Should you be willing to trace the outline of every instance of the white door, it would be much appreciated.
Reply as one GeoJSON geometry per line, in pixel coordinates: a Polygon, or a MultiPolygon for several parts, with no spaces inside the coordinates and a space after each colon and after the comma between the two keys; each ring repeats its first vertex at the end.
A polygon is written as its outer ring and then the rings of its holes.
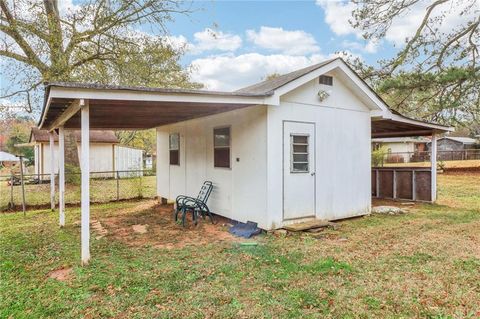
{"type": "Polygon", "coordinates": [[[302,218],[315,216],[315,123],[293,122],[284,121],[283,140],[284,145],[283,150],[283,219],[285,220],[302,218]]]}

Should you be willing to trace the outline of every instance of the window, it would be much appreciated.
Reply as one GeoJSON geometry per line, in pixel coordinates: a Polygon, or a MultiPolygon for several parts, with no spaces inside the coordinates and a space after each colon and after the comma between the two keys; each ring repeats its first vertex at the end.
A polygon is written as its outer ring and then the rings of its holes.
{"type": "Polygon", "coordinates": [[[174,133],[169,135],[169,157],[170,165],[180,165],[179,151],[180,149],[180,136],[178,133],[174,133]]]}
{"type": "Polygon", "coordinates": [[[214,129],[214,167],[230,168],[230,127],[226,127],[224,128],[220,128],[214,129]]]}
{"type": "Polygon", "coordinates": [[[309,173],[309,155],[308,151],[309,135],[291,135],[291,173],[309,173]]]}
{"type": "Polygon", "coordinates": [[[325,85],[332,86],[333,84],[333,78],[334,77],[323,75],[319,77],[319,83],[325,85]]]}

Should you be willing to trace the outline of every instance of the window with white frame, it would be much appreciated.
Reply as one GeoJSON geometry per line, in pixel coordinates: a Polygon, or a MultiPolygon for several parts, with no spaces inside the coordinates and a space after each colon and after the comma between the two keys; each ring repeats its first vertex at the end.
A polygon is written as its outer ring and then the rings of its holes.
{"type": "Polygon", "coordinates": [[[179,155],[180,149],[180,137],[179,133],[174,133],[169,135],[169,159],[170,165],[180,165],[180,153],[179,155]]]}
{"type": "Polygon", "coordinates": [[[230,151],[231,136],[230,135],[230,127],[224,127],[222,128],[218,128],[214,129],[214,167],[226,168],[230,168],[231,163],[230,156],[231,156],[230,151]]]}
{"type": "Polygon", "coordinates": [[[309,135],[291,135],[291,173],[309,173],[309,135]]]}

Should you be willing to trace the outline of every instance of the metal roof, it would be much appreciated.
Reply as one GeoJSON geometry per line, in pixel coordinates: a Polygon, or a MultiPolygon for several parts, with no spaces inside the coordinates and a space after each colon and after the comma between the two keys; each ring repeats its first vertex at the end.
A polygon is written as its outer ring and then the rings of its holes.
{"type": "MultiPolygon", "coordinates": [[[[119,143],[118,139],[113,131],[109,130],[90,130],[90,143],[119,143]]],[[[49,142],[49,134],[47,130],[41,130],[37,128],[32,128],[29,142],[49,142]]],[[[80,142],[81,140],[81,136],[80,131],[75,131],[75,136],[77,141],[80,142]]],[[[54,141],[58,141],[58,135],[54,132],[54,141]]]]}

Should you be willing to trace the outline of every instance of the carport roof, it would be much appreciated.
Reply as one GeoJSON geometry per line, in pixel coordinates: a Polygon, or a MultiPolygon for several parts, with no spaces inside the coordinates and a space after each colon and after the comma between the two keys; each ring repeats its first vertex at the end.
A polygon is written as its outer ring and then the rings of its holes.
{"type": "Polygon", "coordinates": [[[138,87],[66,82],[55,82],[46,84],[44,106],[39,124],[40,128],[50,130],[58,127],[60,122],[66,129],[80,129],[80,114],[78,104],[80,100],[88,101],[90,108],[90,129],[146,129],[173,123],[256,105],[267,104],[278,104],[278,92],[281,88],[290,87],[292,83],[301,83],[302,79],[312,76],[312,72],[333,66],[344,70],[349,77],[357,79],[358,86],[362,86],[362,89],[373,93],[372,99],[376,99],[382,110],[372,114],[372,137],[389,137],[428,136],[434,133],[441,133],[454,130],[445,126],[412,119],[390,110],[386,104],[342,59],[336,58],[265,81],[244,88],[233,92],[210,91],[202,90],[138,87]]]}

